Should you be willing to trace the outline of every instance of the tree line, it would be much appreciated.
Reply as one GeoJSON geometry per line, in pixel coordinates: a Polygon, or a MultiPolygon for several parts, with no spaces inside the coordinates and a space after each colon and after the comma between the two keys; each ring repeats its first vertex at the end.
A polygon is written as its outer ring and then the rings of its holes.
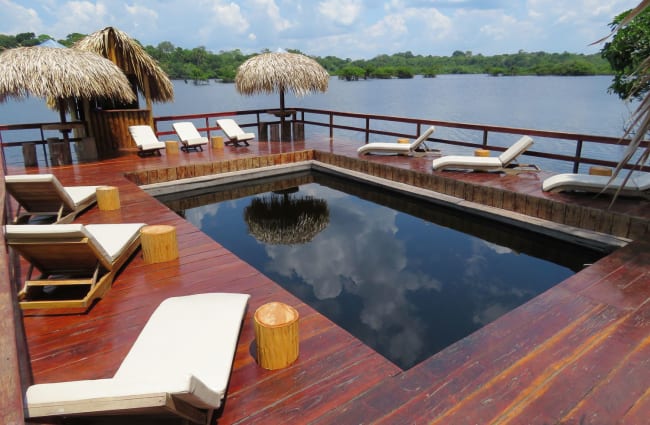
{"type": "MultiPolygon", "coordinates": [[[[531,52],[520,51],[516,53],[487,56],[466,51],[455,51],[449,56],[415,55],[409,51],[391,54],[383,54],[367,60],[362,59],[358,60],[344,59],[333,56],[312,57],[318,62],[332,75],[348,80],[375,78],[411,78],[416,75],[434,77],[439,74],[539,75],[583,76],[588,75],[610,75],[614,73],[608,61],[600,54],[590,54],[531,52]]],[[[238,66],[255,54],[244,54],[239,50],[212,52],[203,47],[187,49],[176,46],[168,41],[164,41],[155,46],[143,46],[146,52],[158,61],[163,70],[173,79],[184,79],[199,82],[213,79],[229,82],[234,80],[238,66]]],[[[21,46],[33,46],[52,38],[47,35],[36,35],[30,32],[13,35],[0,35],[0,50],[21,46]]],[[[71,33],[66,38],[57,41],[68,48],[85,35],[78,33],[71,33]]],[[[289,52],[300,53],[300,51],[288,49],[289,52]]]]}

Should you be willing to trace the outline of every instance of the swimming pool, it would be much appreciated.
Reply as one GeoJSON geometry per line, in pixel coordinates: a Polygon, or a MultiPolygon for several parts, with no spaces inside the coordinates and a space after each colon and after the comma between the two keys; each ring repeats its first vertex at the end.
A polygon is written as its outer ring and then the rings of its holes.
{"type": "Polygon", "coordinates": [[[346,179],[317,172],[309,172],[213,189],[158,197],[165,203],[218,242],[403,369],[409,368],[487,324],[565,279],[605,254],[517,228],[346,179]]]}

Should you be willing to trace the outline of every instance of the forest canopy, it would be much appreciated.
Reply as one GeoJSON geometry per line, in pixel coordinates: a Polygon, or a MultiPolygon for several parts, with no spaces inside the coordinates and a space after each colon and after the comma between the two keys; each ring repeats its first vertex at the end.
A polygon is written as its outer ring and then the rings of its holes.
{"type": "MultiPolygon", "coordinates": [[[[346,80],[354,80],[372,78],[411,78],[415,75],[434,77],[439,74],[539,75],[583,76],[588,75],[611,75],[613,71],[608,61],[599,54],[590,55],[569,53],[526,52],[522,50],[516,53],[487,56],[466,51],[455,51],[449,56],[415,55],[409,51],[391,54],[383,54],[367,60],[342,59],[334,56],[312,57],[324,67],[330,74],[346,80]]],[[[233,81],[239,65],[255,54],[244,54],[239,50],[212,52],[202,46],[189,49],[176,46],[168,41],[164,41],[155,46],[142,46],[155,59],[172,79],[185,79],[199,81],[206,81],[212,79],[228,82],[233,81]]],[[[13,35],[0,35],[0,50],[22,46],[33,46],[52,38],[47,35],[36,35],[30,32],[13,35]]],[[[72,33],[57,42],[69,47],[85,35],[78,33],[72,33]]],[[[302,53],[298,50],[286,49],[290,52],[302,53]]]]}

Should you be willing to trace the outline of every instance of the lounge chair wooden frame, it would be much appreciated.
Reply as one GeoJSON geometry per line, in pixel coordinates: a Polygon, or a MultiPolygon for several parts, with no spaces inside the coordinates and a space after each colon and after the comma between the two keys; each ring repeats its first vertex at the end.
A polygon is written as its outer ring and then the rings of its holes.
{"type": "MultiPolygon", "coordinates": [[[[69,236],[62,235],[58,238],[40,236],[39,231],[34,231],[27,237],[22,234],[19,238],[15,235],[10,224],[6,230],[8,246],[24,258],[29,264],[24,284],[18,293],[18,298],[21,309],[70,309],[86,311],[96,299],[100,299],[110,288],[117,273],[140,245],[140,237],[139,230],[121,250],[119,256],[113,259],[109,258],[98,244],[95,238],[86,236],[81,232],[72,231],[69,236]],[[63,287],[88,286],[87,290],[81,297],[66,299],[29,299],[32,291],[42,290],[46,287],[63,287]]],[[[49,227],[62,225],[41,226],[37,225],[21,225],[20,228],[36,227],[45,230],[49,227]]],[[[79,228],[83,225],[65,225],[79,228]]]]}
{"type": "Polygon", "coordinates": [[[96,196],[95,191],[98,186],[63,186],[53,174],[34,174],[32,175],[11,175],[5,176],[5,184],[8,191],[18,204],[18,208],[12,220],[14,224],[28,223],[32,217],[54,217],[56,223],[71,223],[78,214],[96,203],[96,196]]]}

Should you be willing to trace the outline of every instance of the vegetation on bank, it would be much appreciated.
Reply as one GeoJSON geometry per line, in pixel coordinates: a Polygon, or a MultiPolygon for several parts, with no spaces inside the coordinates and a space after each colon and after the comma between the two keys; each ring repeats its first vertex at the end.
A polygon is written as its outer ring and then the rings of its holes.
{"type": "MultiPolygon", "coordinates": [[[[372,78],[411,78],[415,75],[434,77],[439,74],[539,75],[581,76],[586,75],[609,75],[613,73],[610,63],[599,54],[587,55],[570,53],[520,52],[513,54],[486,56],[469,52],[456,51],[450,56],[415,55],[409,51],[390,55],[384,54],[368,60],[342,59],[334,56],[314,57],[330,74],[346,80],[354,80],[372,78]]],[[[168,41],[164,41],[155,46],[144,46],[145,50],[158,61],[165,72],[173,79],[186,79],[198,81],[206,81],[210,79],[219,79],[225,81],[233,81],[239,65],[254,54],[246,55],[239,50],[211,52],[202,47],[186,49],[174,45],[168,41]]],[[[50,38],[47,34],[37,36],[33,33],[22,33],[14,36],[0,34],[0,51],[6,48],[36,45],[50,38]]],[[[84,37],[84,34],[73,33],[58,42],[69,47],[76,41],[84,37]]],[[[301,53],[297,49],[289,52],[301,53]]]]}

